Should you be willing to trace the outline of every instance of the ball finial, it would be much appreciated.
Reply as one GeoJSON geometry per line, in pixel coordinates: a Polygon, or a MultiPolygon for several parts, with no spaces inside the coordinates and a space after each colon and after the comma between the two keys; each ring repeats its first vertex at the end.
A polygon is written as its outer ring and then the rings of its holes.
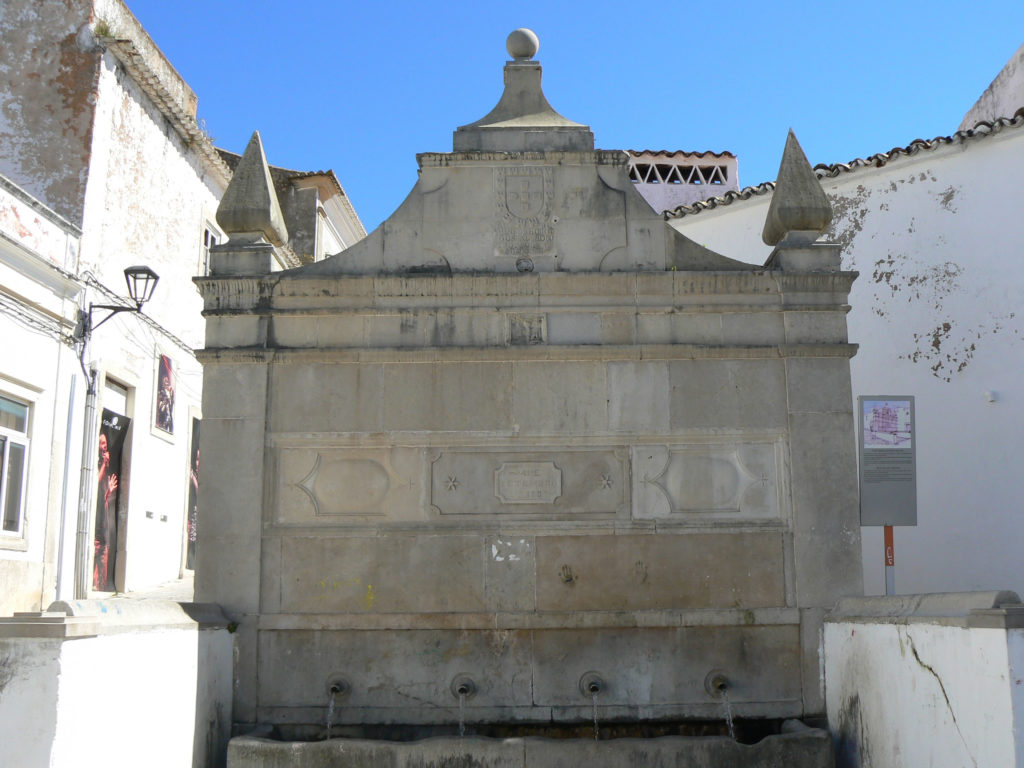
{"type": "Polygon", "coordinates": [[[539,40],[536,34],[531,30],[527,28],[519,28],[510,33],[507,39],[506,44],[507,51],[515,60],[522,61],[528,60],[534,57],[537,53],[539,49],[539,40]]]}

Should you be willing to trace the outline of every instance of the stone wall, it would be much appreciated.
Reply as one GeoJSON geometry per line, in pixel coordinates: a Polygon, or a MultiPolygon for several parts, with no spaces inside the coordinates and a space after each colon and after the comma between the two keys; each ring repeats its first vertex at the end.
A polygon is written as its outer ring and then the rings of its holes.
{"type": "Polygon", "coordinates": [[[660,273],[429,277],[211,278],[201,282],[208,307],[203,452],[230,483],[204,482],[201,493],[209,513],[203,534],[196,594],[222,603],[242,625],[236,705],[241,721],[320,723],[332,674],[350,684],[340,722],[450,721],[456,703],[449,684],[459,674],[472,676],[478,691],[469,705],[474,719],[568,719],[588,717],[591,702],[578,690],[581,675],[596,669],[608,683],[601,700],[604,717],[718,717],[722,706],[703,686],[709,671],[722,668],[732,682],[731,703],[743,716],[788,716],[820,710],[816,617],[858,580],[852,475],[853,449],[842,298],[850,286],[846,275],[660,273]]]}

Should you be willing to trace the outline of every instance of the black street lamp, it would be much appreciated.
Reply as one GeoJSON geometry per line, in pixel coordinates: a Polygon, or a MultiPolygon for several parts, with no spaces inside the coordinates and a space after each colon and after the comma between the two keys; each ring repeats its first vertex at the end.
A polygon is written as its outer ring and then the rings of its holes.
{"type": "MultiPolygon", "coordinates": [[[[93,330],[98,327],[118,313],[127,311],[134,312],[141,312],[142,305],[151,298],[159,278],[153,270],[146,266],[131,266],[124,270],[125,279],[129,296],[135,304],[135,308],[121,304],[114,305],[108,304],[94,304],[90,303],[88,311],[80,310],[78,324],[75,331],[75,337],[77,341],[85,342],[93,330]],[[105,310],[109,313],[97,323],[93,323],[93,310],[105,310]]],[[[82,356],[84,360],[85,344],[83,342],[82,351],[82,356]]]]}

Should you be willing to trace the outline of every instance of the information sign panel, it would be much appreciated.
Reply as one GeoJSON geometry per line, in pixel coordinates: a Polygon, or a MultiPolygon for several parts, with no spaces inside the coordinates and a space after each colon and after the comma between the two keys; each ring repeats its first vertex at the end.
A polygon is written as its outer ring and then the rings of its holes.
{"type": "Polygon", "coordinates": [[[916,449],[914,396],[858,396],[859,473],[861,526],[912,526],[917,524],[916,485],[916,449]]]}

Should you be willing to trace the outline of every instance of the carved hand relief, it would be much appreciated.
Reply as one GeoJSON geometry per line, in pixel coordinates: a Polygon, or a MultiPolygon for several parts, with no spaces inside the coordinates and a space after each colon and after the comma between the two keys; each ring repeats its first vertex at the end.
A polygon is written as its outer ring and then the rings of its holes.
{"type": "MultiPolygon", "coordinates": [[[[418,489],[414,477],[415,469],[411,466],[403,466],[401,471],[395,469],[392,460],[395,448],[364,451],[348,449],[283,448],[279,456],[277,504],[274,513],[275,522],[289,524],[342,522],[336,518],[348,516],[376,516],[385,514],[389,506],[400,508],[407,506],[410,500],[418,499],[418,489]]],[[[409,459],[414,457],[404,457],[403,465],[410,465],[409,459]]]]}
{"type": "Polygon", "coordinates": [[[704,515],[749,518],[773,518],[779,516],[778,481],[775,442],[704,445],[638,446],[633,449],[636,478],[635,518],[656,518],[680,515],[704,515]]]}
{"type": "Polygon", "coordinates": [[[553,255],[554,245],[554,231],[551,221],[551,210],[554,198],[553,168],[524,166],[520,167],[499,167],[494,170],[494,191],[496,207],[496,247],[499,254],[520,257],[553,255]]]}
{"type": "Polygon", "coordinates": [[[461,515],[515,517],[558,520],[578,518],[582,516],[614,517],[628,513],[628,453],[622,448],[553,450],[547,449],[517,452],[481,448],[448,450],[438,454],[431,463],[431,503],[437,515],[461,515]]]}

